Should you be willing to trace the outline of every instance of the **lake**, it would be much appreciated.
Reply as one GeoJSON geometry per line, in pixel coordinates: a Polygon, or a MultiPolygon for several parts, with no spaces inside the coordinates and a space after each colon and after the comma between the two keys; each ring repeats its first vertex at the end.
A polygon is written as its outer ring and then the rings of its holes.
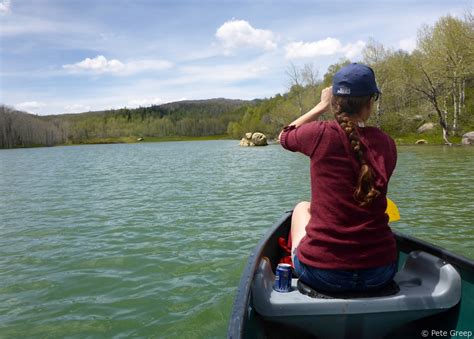
{"type": "MultiPolygon", "coordinates": [[[[298,202],[310,198],[309,161],[305,156],[283,150],[279,145],[257,148],[240,148],[236,140],[201,141],[77,146],[5,150],[0,152],[0,337],[34,336],[49,337],[123,337],[132,336],[170,338],[224,338],[234,296],[248,254],[271,225],[298,202]]],[[[392,225],[393,229],[415,236],[474,259],[474,190],[473,185],[474,147],[408,146],[399,148],[398,165],[389,188],[389,196],[397,203],[401,213],[401,221],[392,225]]]]}

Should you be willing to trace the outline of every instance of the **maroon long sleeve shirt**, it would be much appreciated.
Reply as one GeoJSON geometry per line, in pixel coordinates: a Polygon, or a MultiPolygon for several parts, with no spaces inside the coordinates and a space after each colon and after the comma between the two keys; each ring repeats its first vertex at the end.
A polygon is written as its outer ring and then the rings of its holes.
{"type": "Polygon", "coordinates": [[[298,259],[305,264],[318,268],[347,270],[377,267],[396,262],[397,252],[394,236],[388,224],[388,216],[385,212],[387,207],[386,196],[388,182],[396,165],[397,153],[393,139],[376,127],[359,128],[361,142],[366,148],[364,156],[375,174],[375,186],[381,193],[369,207],[360,207],[353,197],[360,166],[351,148],[347,135],[336,121],[314,121],[297,127],[293,125],[285,126],[280,137],[280,143],[285,149],[295,152],[300,152],[310,157],[311,198],[310,211],[311,217],[306,229],[306,234],[299,244],[297,251],[298,259]]]}

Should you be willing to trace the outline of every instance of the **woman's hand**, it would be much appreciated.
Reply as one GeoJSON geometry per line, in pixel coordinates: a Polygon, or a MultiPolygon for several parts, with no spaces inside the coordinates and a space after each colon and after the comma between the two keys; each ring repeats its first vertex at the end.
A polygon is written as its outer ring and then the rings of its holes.
{"type": "MultiPolygon", "coordinates": [[[[323,114],[329,110],[331,102],[332,96],[332,87],[327,87],[322,90],[320,103],[319,103],[309,111],[295,120],[286,126],[295,125],[293,126],[298,127],[306,123],[317,120],[321,114],[323,114]]],[[[279,134],[278,138],[279,140],[283,131],[279,134]]]]}
{"type": "Polygon", "coordinates": [[[327,87],[322,90],[321,95],[320,103],[317,105],[320,110],[323,110],[323,112],[327,112],[330,108],[331,101],[332,97],[332,86],[328,87],[327,87]]]}

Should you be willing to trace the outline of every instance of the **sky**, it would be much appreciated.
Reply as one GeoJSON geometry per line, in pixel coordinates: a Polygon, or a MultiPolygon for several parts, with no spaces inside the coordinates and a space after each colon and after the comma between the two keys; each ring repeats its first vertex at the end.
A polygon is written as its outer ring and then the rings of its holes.
{"type": "Polygon", "coordinates": [[[241,99],[267,98],[288,91],[289,81],[286,71],[292,62],[298,67],[311,62],[322,78],[329,65],[348,57],[353,62],[362,61],[361,52],[371,38],[391,48],[412,51],[416,46],[417,30],[424,24],[432,25],[441,16],[449,14],[460,17],[473,5],[473,0],[409,1],[405,0],[389,1],[250,1],[114,0],[0,0],[0,103],[39,115],[80,112],[126,107],[130,108],[181,100],[220,98],[241,99]]]}

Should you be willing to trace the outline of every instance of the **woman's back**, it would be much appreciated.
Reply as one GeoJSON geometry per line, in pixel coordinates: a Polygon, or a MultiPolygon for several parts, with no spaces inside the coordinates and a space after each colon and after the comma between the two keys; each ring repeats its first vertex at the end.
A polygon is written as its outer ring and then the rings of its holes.
{"type": "Polygon", "coordinates": [[[306,233],[298,247],[298,257],[302,263],[318,268],[346,270],[378,267],[394,262],[396,258],[396,244],[392,233],[388,225],[388,217],[385,213],[386,207],[386,195],[388,181],[395,167],[397,157],[395,144],[391,138],[380,130],[373,127],[358,128],[361,143],[366,151],[364,157],[371,168],[375,179],[374,186],[380,193],[369,206],[361,206],[354,198],[354,193],[357,183],[360,165],[354,154],[348,137],[338,122],[334,121],[314,121],[298,127],[288,126],[280,136],[281,145],[289,150],[302,152],[311,158],[311,200],[310,211],[311,217],[306,228],[306,233]]]}

